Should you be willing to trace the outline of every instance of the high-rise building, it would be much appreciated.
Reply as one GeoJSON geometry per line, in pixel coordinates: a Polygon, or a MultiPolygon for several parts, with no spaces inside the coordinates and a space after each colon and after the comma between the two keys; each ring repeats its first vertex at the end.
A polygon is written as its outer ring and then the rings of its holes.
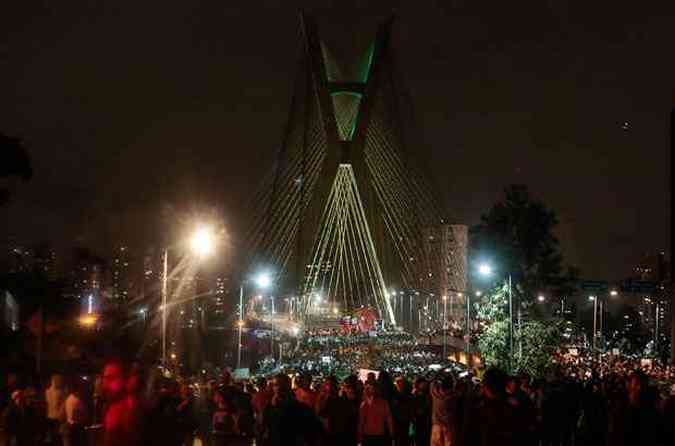
{"type": "Polygon", "coordinates": [[[56,266],[56,253],[49,243],[43,242],[32,245],[24,244],[13,241],[8,245],[8,272],[13,273],[30,272],[34,272],[42,274],[50,280],[55,280],[57,275],[56,266]]]}
{"type": "Polygon", "coordinates": [[[225,310],[225,297],[227,293],[227,285],[228,279],[223,276],[218,276],[215,280],[215,285],[213,301],[212,306],[214,315],[220,315],[224,314],[225,310]]]}
{"type": "Polygon", "coordinates": [[[105,262],[86,248],[76,248],[73,255],[72,268],[68,276],[68,284],[63,296],[80,302],[83,313],[94,313],[101,310],[103,302],[105,262]]]}
{"type": "Polygon", "coordinates": [[[129,248],[124,245],[120,245],[115,249],[111,263],[112,285],[112,292],[110,298],[116,303],[125,303],[129,298],[130,290],[132,286],[132,278],[130,262],[131,262],[129,248]]]}

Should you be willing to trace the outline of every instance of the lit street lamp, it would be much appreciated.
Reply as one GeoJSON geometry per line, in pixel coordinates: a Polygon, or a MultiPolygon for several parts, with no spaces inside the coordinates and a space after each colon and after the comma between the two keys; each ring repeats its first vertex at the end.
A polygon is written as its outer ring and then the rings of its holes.
{"type": "MultiPolygon", "coordinates": [[[[242,332],[244,325],[244,304],[243,300],[244,296],[244,286],[247,281],[243,280],[240,285],[239,313],[238,328],[238,338],[237,361],[237,369],[241,368],[242,340],[242,332]]],[[[268,288],[271,285],[272,281],[268,273],[260,273],[255,277],[254,281],[258,288],[263,290],[268,288]]]]}
{"type": "Polygon", "coordinates": [[[594,353],[596,350],[597,328],[597,310],[598,300],[596,296],[589,296],[589,301],[592,301],[594,305],[593,316],[593,324],[592,347],[594,353]]]}
{"type": "Polygon", "coordinates": [[[447,299],[448,299],[447,295],[442,295],[443,305],[443,360],[445,361],[447,358],[447,332],[448,328],[447,313],[447,299]]]}
{"type": "MultiPolygon", "coordinates": [[[[211,229],[206,226],[199,226],[189,239],[189,244],[191,252],[200,259],[208,256],[213,252],[215,243],[215,238],[211,229]]],[[[162,304],[160,308],[162,312],[162,363],[165,367],[167,363],[167,343],[166,330],[167,326],[168,272],[168,258],[169,248],[165,246],[164,253],[163,264],[162,295],[162,304]]]]}
{"type": "MultiPolygon", "coordinates": [[[[512,278],[510,272],[508,275],[507,287],[509,308],[509,346],[510,360],[513,361],[513,348],[514,334],[513,307],[512,284],[512,278]]],[[[488,264],[484,263],[479,266],[478,271],[482,276],[487,277],[491,276],[493,273],[493,268],[488,264]]]]}

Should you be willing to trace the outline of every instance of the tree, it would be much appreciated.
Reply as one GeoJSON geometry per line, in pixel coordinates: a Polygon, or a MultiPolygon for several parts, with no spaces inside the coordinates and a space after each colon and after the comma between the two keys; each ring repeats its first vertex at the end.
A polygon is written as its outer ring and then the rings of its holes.
{"type": "Polygon", "coordinates": [[[499,286],[487,294],[478,306],[478,317],[480,324],[484,328],[478,338],[478,344],[484,363],[489,366],[495,366],[512,373],[525,372],[535,377],[542,377],[551,364],[552,353],[560,346],[561,336],[561,329],[559,321],[549,321],[545,322],[534,320],[524,322],[514,328],[514,352],[510,351],[509,340],[510,321],[508,311],[508,291],[506,286],[499,286]]]}
{"type": "Polygon", "coordinates": [[[512,275],[515,284],[514,291],[522,305],[527,306],[533,302],[538,293],[545,291],[559,295],[569,295],[570,285],[577,279],[578,271],[571,267],[564,268],[558,240],[553,231],[558,223],[555,212],[539,201],[532,199],[526,186],[522,185],[512,185],[506,188],[503,200],[497,203],[485,214],[481,217],[481,223],[470,229],[470,246],[472,257],[477,261],[493,259],[500,271],[512,275]]]}
{"type": "MultiPolygon", "coordinates": [[[[32,170],[29,155],[20,140],[16,138],[12,138],[0,133],[0,181],[12,177],[17,177],[25,181],[29,180],[32,176],[32,170]]],[[[0,205],[4,204],[9,200],[10,192],[9,187],[0,184],[0,205]]]]}

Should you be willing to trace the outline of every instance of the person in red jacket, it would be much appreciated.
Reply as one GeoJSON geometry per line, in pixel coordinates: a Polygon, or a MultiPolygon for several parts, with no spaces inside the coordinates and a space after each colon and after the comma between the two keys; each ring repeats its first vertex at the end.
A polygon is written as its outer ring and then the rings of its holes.
{"type": "Polygon", "coordinates": [[[360,406],[359,417],[359,437],[360,441],[363,446],[383,446],[391,444],[391,439],[394,434],[394,424],[390,408],[388,402],[380,397],[377,392],[377,388],[371,384],[367,384],[364,390],[364,399],[360,406]]]}

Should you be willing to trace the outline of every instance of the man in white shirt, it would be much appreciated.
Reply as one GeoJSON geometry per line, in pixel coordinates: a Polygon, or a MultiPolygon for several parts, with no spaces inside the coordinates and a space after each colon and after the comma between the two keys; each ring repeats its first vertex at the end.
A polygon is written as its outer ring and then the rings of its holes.
{"type": "Polygon", "coordinates": [[[69,395],[65,402],[65,423],[63,431],[63,442],[64,446],[82,446],[86,445],[85,425],[87,416],[86,407],[80,397],[80,392],[77,385],[69,395]]]}
{"type": "Polygon", "coordinates": [[[66,393],[63,382],[63,376],[56,374],[51,377],[51,385],[45,391],[45,397],[47,408],[48,436],[51,438],[52,444],[57,444],[61,425],[65,419],[64,403],[66,397],[66,393]]]}

